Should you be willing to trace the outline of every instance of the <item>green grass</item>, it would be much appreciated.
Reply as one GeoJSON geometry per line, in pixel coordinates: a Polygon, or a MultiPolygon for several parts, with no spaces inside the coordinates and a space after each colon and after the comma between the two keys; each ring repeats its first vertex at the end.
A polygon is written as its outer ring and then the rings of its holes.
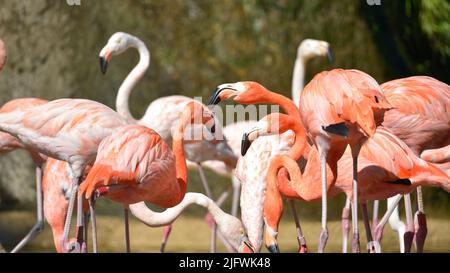
{"type": "MultiPolygon", "coordinates": [[[[167,252],[209,252],[210,231],[202,216],[182,215],[174,224],[171,237],[167,246],[167,252]]],[[[27,211],[0,212],[0,240],[5,248],[9,250],[28,230],[32,225],[35,218],[34,213],[27,211]]],[[[99,252],[125,252],[123,222],[120,216],[108,215],[98,215],[97,221],[99,248],[99,252]]],[[[163,228],[150,228],[131,217],[130,226],[132,252],[158,252],[163,228]]],[[[428,219],[428,235],[425,247],[425,252],[450,252],[450,219],[428,219]]],[[[282,252],[294,252],[298,249],[295,234],[295,227],[290,217],[284,217],[279,232],[279,244],[282,252]]],[[[35,238],[22,252],[55,252],[50,228],[47,224],[43,233],[35,238]]],[[[320,222],[307,219],[302,221],[302,227],[305,234],[310,252],[315,252],[317,248],[317,241],[320,229],[320,222]]],[[[332,252],[341,252],[341,227],[339,221],[331,221],[329,225],[330,237],[325,251],[332,252]]],[[[382,246],[383,252],[399,252],[397,235],[387,227],[383,235],[382,246]]],[[[362,224],[360,222],[361,234],[361,249],[365,249],[366,242],[362,224]]],[[[219,243],[218,252],[225,252],[225,248],[219,243]]],[[[268,251],[263,248],[264,253],[268,251]]]]}

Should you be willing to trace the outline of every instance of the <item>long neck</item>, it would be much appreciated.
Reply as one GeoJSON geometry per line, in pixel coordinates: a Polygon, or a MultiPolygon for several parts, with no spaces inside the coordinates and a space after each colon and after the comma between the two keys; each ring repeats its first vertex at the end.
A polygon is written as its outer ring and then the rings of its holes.
{"type": "Polygon", "coordinates": [[[172,140],[172,148],[175,156],[176,170],[176,174],[177,178],[180,188],[180,201],[186,192],[187,188],[188,175],[186,161],[184,151],[184,140],[183,140],[185,125],[185,121],[184,123],[182,118],[180,120],[174,133],[172,140]]]}
{"type": "Polygon", "coordinates": [[[144,43],[137,38],[133,37],[131,40],[132,46],[138,50],[140,58],[139,62],[128,75],[120,87],[117,95],[116,102],[116,109],[120,115],[124,116],[128,120],[132,122],[136,121],[133,117],[130,111],[129,106],[129,99],[131,92],[137,83],[144,75],[148,68],[150,64],[150,53],[144,43]]]}
{"type": "MultiPolygon", "coordinates": [[[[169,208],[162,212],[155,212],[148,208],[145,202],[136,203],[129,206],[131,213],[148,226],[153,227],[158,227],[167,225],[173,223],[186,208],[192,204],[196,204],[200,206],[205,207],[212,216],[224,236],[228,234],[226,229],[229,219],[229,215],[222,211],[218,205],[212,200],[206,196],[200,193],[194,193],[190,192],[185,194],[183,200],[176,206],[169,208]]],[[[234,243],[226,238],[229,243],[237,250],[239,246],[234,243]]]]}
{"type": "Polygon", "coordinates": [[[297,58],[295,62],[293,73],[292,84],[292,99],[297,107],[299,107],[300,97],[302,91],[304,87],[305,67],[305,62],[303,58],[297,58]]]}
{"type": "MultiPolygon", "coordinates": [[[[305,150],[308,147],[307,142],[307,138],[304,127],[302,127],[302,124],[297,122],[292,122],[292,126],[290,128],[295,134],[295,141],[291,148],[290,149],[287,155],[292,158],[296,161],[300,159],[301,156],[305,153],[305,150]]],[[[309,152],[309,148],[308,150],[307,151],[309,152]]]]}
{"type": "MultiPolygon", "coordinates": [[[[299,198],[309,202],[321,198],[322,193],[320,185],[317,181],[320,181],[320,169],[316,168],[312,165],[308,159],[308,164],[303,175],[302,174],[296,161],[285,155],[275,157],[271,161],[270,166],[268,171],[267,178],[270,182],[278,185],[278,190],[285,196],[292,198],[299,198]],[[288,175],[283,175],[283,171],[278,175],[279,171],[284,167],[288,175]]],[[[330,187],[332,179],[328,176],[327,189],[330,187]]]]}
{"type": "Polygon", "coordinates": [[[292,100],[284,96],[274,92],[268,91],[265,93],[265,97],[263,102],[266,102],[276,104],[280,106],[289,116],[301,122],[300,116],[300,112],[299,110],[293,102],[292,100]]]}
{"type": "Polygon", "coordinates": [[[147,225],[151,227],[158,227],[167,225],[173,223],[178,217],[186,208],[192,204],[196,204],[201,206],[207,208],[210,213],[214,216],[215,213],[217,217],[218,215],[217,210],[220,210],[220,208],[214,208],[214,202],[207,197],[202,194],[198,193],[186,193],[183,199],[180,203],[173,207],[167,209],[162,212],[157,212],[153,211],[143,202],[138,203],[129,205],[130,211],[141,221],[147,225]]]}

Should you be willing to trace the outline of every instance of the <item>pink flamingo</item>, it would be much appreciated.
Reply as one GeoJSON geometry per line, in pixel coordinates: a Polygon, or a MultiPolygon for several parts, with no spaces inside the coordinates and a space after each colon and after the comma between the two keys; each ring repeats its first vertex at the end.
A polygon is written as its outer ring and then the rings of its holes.
{"type": "MultiPolygon", "coordinates": [[[[416,155],[430,162],[443,163],[450,161],[450,151],[449,147],[450,143],[450,128],[449,124],[450,116],[450,86],[433,78],[425,76],[414,76],[410,77],[394,80],[381,85],[388,101],[395,108],[385,112],[383,125],[388,128],[397,136],[409,146],[416,155]]],[[[405,203],[407,224],[406,231],[399,230],[399,235],[405,238],[399,238],[405,243],[400,248],[409,253],[414,235],[416,236],[416,247],[418,252],[422,252],[427,231],[425,215],[422,199],[421,187],[417,187],[417,193],[418,210],[415,216],[418,223],[417,231],[415,231],[412,219],[411,204],[409,194],[405,195],[405,203]]],[[[393,217],[399,221],[389,220],[394,226],[405,226],[400,221],[398,214],[398,210],[394,210],[393,217]]],[[[377,201],[374,206],[377,208],[377,201]]]]}
{"type": "Polygon", "coordinates": [[[81,99],[59,99],[41,105],[0,114],[0,130],[16,137],[28,148],[50,157],[68,162],[70,166],[70,176],[72,180],[71,193],[62,242],[63,247],[65,251],[84,251],[83,234],[82,200],[80,195],[77,207],[77,242],[69,243],[68,238],[72,212],[79,183],[86,166],[94,161],[100,141],[110,134],[116,127],[127,124],[126,120],[110,108],[97,102],[81,99]]]}
{"type": "MultiPolygon", "coordinates": [[[[419,158],[400,140],[386,128],[378,127],[374,135],[365,142],[361,148],[360,162],[358,172],[360,183],[359,192],[363,206],[363,215],[369,247],[373,247],[377,244],[373,241],[368,222],[366,200],[383,199],[399,194],[408,193],[416,187],[421,185],[438,186],[450,192],[450,177],[434,165],[419,158]]],[[[264,217],[266,224],[266,245],[277,245],[276,241],[277,231],[283,208],[281,196],[309,201],[320,200],[322,193],[320,188],[315,181],[321,176],[320,163],[320,156],[316,147],[310,150],[307,163],[302,174],[296,160],[300,158],[307,144],[305,131],[295,118],[282,114],[269,114],[259,122],[257,126],[244,135],[243,146],[244,155],[253,141],[259,137],[268,135],[279,134],[292,129],[295,133],[295,142],[291,147],[287,155],[280,155],[273,158],[269,168],[267,189],[265,193],[264,206],[264,217]],[[288,179],[286,172],[278,172],[282,167],[286,167],[290,178],[288,179]]],[[[351,151],[348,149],[337,163],[339,171],[336,176],[331,167],[326,168],[329,174],[327,184],[329,196],[333,196],[340,192],[344,192],[350,200],[354,194],[351,182],[353,157],[351,151]]]]}
{"type": "MultiPolygon", "coordinates": [[[[357,184],[357,157],[361,145],[367,137],[374,133],[376,126],[379,122],[383,112],[390,107],[376,81],[368,75],[358,70],[348,70],[336,69],[328,72],[323,72],[315,76],[302,92],[300,104],[301,115],[299,115],[296,107],[286,98],[281,95],[271,92],[259,84],[252,82],[242,82],[220,85],[211,99],[209,104],[217,104],[220,100],[233,97],[234,101],[245,104],[264,103],[274,103],[279,105],[291,116],[298,119],[299,124],[308,124],[307,131],[314,144],[319,146],[322,163],[322,190],[326,190],[326,177],[325,166],[328,165],[336,167],[336,163],[345,150],[348,143],[352,148],[355,162],[354,181],[355,189],[357,184]],[[319,104],[319,109],[315,106],[319,104]]],[[[322,230],[319,243],[319,252],[323,252],[328,235],[326,224],[326,194],[322,194],[322,230]]],[[[359,235],[357,225],[357,209],[355,204],[352,208],[354,233],[353,250],[359,252],[359,235]]],[[[353,203],[357,204],[356,195],[353,203]]]]}
{"type": "MultiPolygon", "coordinates": [[[[27,149],[31,156],[35,165],[36,181],[36,201],[37,221],[24,238],[15,246],[11,252],[13,253],[17,252],[24,246],[41,232],[44,227],[43,222],[42,192],[41,188],[42,166],[46,159],[46,157],[33,149],[27,149]]],[[[2,114],[20,110],[24,110],[31,107],[47,103],[47,101],[42,99],[28,98],[17,99],[12,100],[4,104],[0,109],[0,114],[2,114]]],[[[21,149],[26,148],[18,139],[7,133],[0,132],[0,154],[5,154],[17,149],[21,149]]]]}
{"type": "MultiPolygon", "coordinates": [[[[210,115],[205,115],[202,107],[196,107],[194,103],[189,103],[186,110],[181,117],[173,136],[172,152],[169,147],[154,130],[145,127],[136,125],[124,126],[120,128],[110,136],[104,139],[100,145],[97,158],[85,181],[81,185],[79,191],[89,199],[98,187],[107,187],[106,196],[115,201],[127,205],[137,203],[146,200],[165,208],[172,207],[182,202],[185,196],[187,184],[187,170],[183,145],[184,131],[187,125],[194,122],[196,116],[202,116],[202,123],[206,124],[215,119],[210,115]]],[[[206,205],[217,223],[219,229],[226,238],[236,231],[233,227],[232,232],[225,230],[223,224],[229,221],[240,224],[239,220],[232,216],[226,217],[224,222],[224,212],[218,219],[216,213],[218,206],[212,207],[213,200],[206,205]]],[[[238,243],[244,247],[251,248],[242,229],[238,243]]],[[[236,242],[229,242],[232,246],[236,246],[236,242]]],[[[140,207],[146,207],[143,202],[140,207]]]]}
{"type": "MultiPolygon", "coordinates": [[[[143,117],[139,120],[134,119],[129,108],[129,97],[134,87],[144,75],[150,65],[150,52],[146,46],[139,38],[124,32],[119,32],[112,35],[100,53],[100,63],[102,72],[106,73],[108,65],[113,56],[121,54],[130,48],[137,48],[140,58],[139,62],[126,78],[119,89],[116,100],[116,108],[119,114],[125,117],[129,122],[144,125],[157,131],[165,141],[171,145],[172,134],[181,113],[188,103],[195,100],[184,96],[168,96],[160,98],[152,102],[148,107],[143,117]]],[[[237,157],[228,145],[226,139],[203,139],[202,141],[186,142],[186,156],[189,161],[189,167],[198,169],[203,186],[208,197],[212,198],[210,187],[203,170],[202,162],[209,160],[221,160],[227,169],[233,169],[237,161],[237,157]]],[[[171,230],[171,225],[164,229],[163,241],[161,247],[161,252],[163,252],[171,230]]],[[[212,234],[212,251],[215,252],[215,231],[212,234]]]]}

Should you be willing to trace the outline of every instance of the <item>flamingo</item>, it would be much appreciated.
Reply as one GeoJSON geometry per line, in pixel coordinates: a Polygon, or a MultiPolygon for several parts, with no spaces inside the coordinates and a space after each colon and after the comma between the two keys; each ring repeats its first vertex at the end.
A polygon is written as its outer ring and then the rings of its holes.
{"type": "MultiPolygon", "coordinates": [[[[315,76],[302,92],[300,104],[301,115],[298,114],[297,108],[286,97],[269,91],[258,83],[252,82],[239,82],[232,84],[223,84],[218,87],[208,104],[217,104],[221,100],[230,98],[239,103],[249,104],[260,103],[272,103],[280,105],[286,113],[297,119],[300,124],[305,124],[310,138],[320,149],[322,164],[322,190],[326,191],[326,178],[325,165],[336,166],[337,161],[343,153],[348,143],[352,149],[355,163],[354,180],[355,189],[357,184],[356,170],[357,164],[357,157],[361,145],[374,131],[381,118],[383,112],[391,107],[385,98],[377,82],[371,77],[363,72],[356,70],[335,69],[335,70],[323,72],[315,76]]],[[[326,224],[326,194],[322,194],[322,229],[319,244],[319,252],[323,252],[328,236],[326,224]]],[[[357,225],[357,208],[354,204],[352,208],[353,222],[353,248],[355,252],[359,251],[359,235],[357,225]]],[[[357,204],[356,195],[353,203],[357,204]]]]}
{"type": "Polygon", "coordinates": [[[81,194],[78,198],[77,213],[77,242],[69,243],[68,239],[72,212],[79,183],[81,179],[86,166],[94,161],[99,143],[117,127],[128,124],[126,120],[110,108],[100,103],[83,99],[59,99],[41,105],[0,114],[0,130],[16,137],[28,148],[50,157],[68,162],[70,167],[70,177],[72,181],[70,198],[62,242],[63,250],[72,252],[85,251],[82,235],[83,231],[82,203],[81,194]]]}
{"type": "MultiPolygon", "coordinates": [[[[81,184],[79,192],[89,200],[98,187],[107,187],[106,196],[115,201],[127,205],[134,204],[145,200],[165,208],[172,207],[184,201],[180,208],[192,203],[203,202],[218,225],[219,230],[226,236],[237,236],[232,234],[237,231],[234,227],[231,232],[225,228],[228,221],[234,222],[233,227],[242,226],[237,218],[223,213],[217,213],[218,207],[213,205],[213,201],[198,201],[204,199],[197,195],[184,199],[187,186],[187,169],[183,145],[185,127],[194,121],[195,117],[202,116],[202,123],[206,124],[214,119],[210,114],[205,116],[204,110],[192,102],[188,104],[175,130],[173,137],[172,152],[169,147],[155,131],[144,126],[130,125],[121,127],[108,137],[103,140],[99,147],[97,158],[85,181],[81,184]]],[[[239,241],[229,243],[235,247],[238,243],[242,245],[242,249],[252,250],[243,228],[239,228],[240,236],[239,241]]],[[[151,215],[147,217],[148,225],[159,225],[151,222],[151,215]]],[[[146,207],[144,202],[139,207],[146,207]]]]}
{"type": "MultiPolygon", "coordinates": [[[[144,43],[137,37],[127,33],[121,32],[117,32],[110,37],[107,43],[99,53],[101,70],[105,74],[109,63],[113,56],[119,55],[131,48],[137,48],[140,58],[139,62],[129,74],[121,85],[118,92],[116,100],[116,110],[130,122],[146,126],[157,131],[165,141],[171,145],[172,133],[176,125],[179,116],[187,103],[194,101],[193,99],[183,96],[177,95],[158,98],[149,105],[144,115],[140,120],[136,120],[132,115],[129,108],[129,98],[133,89],[138,82],[144,75],[150,65],[150,52],[144,43]]],[[[207,140],[197,141],[193,143],[186,143],[186,156],[189,161],[189,168],[197,167],[199,171],[201,181],[206,193],[208,197],[212,197],[211,191],[202,166],[202,162],[214,159],[221,160],[227,169],[231,169],[235,167],[237,161],[237,157],[227,143],[226,139],[213,139],[207,140]]],[[[164,231],[163,241],[161,247],[161,252],[163,252],[172,226],[167,226],[164,231]]],[[[212,251],[215,252],[215,231],[212,234],[212,251]]]]}
{"type": "MultiPolygon", "coordinates": [[[[425,76],[414,76],[387,82],[381,85],[388,101],[395,108],[386,112],[384,116],[383,126],[388,128],[411,148],[416,155],[430,162],[439,163],[450,162],[450,128],[449,124],[450,118],[450,86],[433,78],[425,76]]],[[[393,219],[389,219],[391,226],[399,229],[399,237],[405,237],[400,239],[401,249],[409,253],[414,235],[416,235],[416,247],[418,252],[422,252],[426,234],[426,226],[425,213],[423,207],[421,187],[417,188],[418,211],[415,216],[418,223],[417,231],[414,230],[414,225],[412,222],[410,198],[408,194],[405,197],[405,206],[407,210],[407,226],[405,231],[403,227],[404,225],[400,220],[398,214],[398,209],[394,210],[393,219]]],[[[393,199],[389,202],[393,205],[393,199]]]]}
{"type": "MultiPolygon", "coordinates": [[[[36,181],[36,201],[37,221],[27,234],[12,250],[13,253],[17,252],[25,245],[40,233],[44,227],[43,222],[42,193],[41,186],[42,170],[42,166],[46,159],[46,157],[32,149],[27,149],[31,156],[35,165],[36,181]]],[[[47,102],[46,100],[33,98],[22,98],[18,99],[12,100],[4,104],[0,109],[0,114],[26,109],[34,106],[41,105],[47,102]]],[[[17,149],[21,149],[26,148],[18,139],[7,133],[0,132],[0,154],[5,154],[17,149]]]]}
{"type": "MultiPolygon", "coordinates": [[[[261,162],[269,162],[270,157],[287,151],[284,149],[289,146],[293,142],[291,133],[287,133],[282,136],[273,136],[259,140],[262,143],[254,144],[252,149],[246,157],[240,157],[235,172],[240,177],[245,177],[245,179],[238,179],[233,174],[233,179],[237,185],[242,180],[242,194],[241,207],[247,208],[247,211],[242,211],[242,216],[244,225],[249,222],[258,222],[258,215],[262,217],[260,211],[253,200],[254,187],[264,187],[265,174],[269,165],[261,162]]],[[[293,71],[292,82],[292,98],[297,101],[303,88],[306,66],[309,61],[315,57],[322,57],[327,56],[329,61],[332,62],[332,50],[328,42],[312,39],[306,39],[300,43],[297,49],[297,54],[293,71]]],[[[240,136],[247,130],[256,125],[256,121],[240,121],[224,127],[223,132],[230,146],[236,154],[240,155],[240,144],[241,140],[240,136]]],[[[306,243],[300,227],[294,203],[290,202],[291,207],[297,227],[299,246],[299,252],[306,252],[306,243]]],[[[256,249],[260,250],[261,240],[257,235],[261,233],[257,229],[253,229],[254,224],[248,224],[247,232],[256,249]]],[[[237,211],[237,198],[233,198],[232,214],[237,211]]],[[[215,162],[206,161],[205,164],[216,164],[217,169],[222,170],[225,169],[215,162]]],[[[258,228],[262,228],[261,224],[258,228]]]]}
{"type": "MultiPolygon", "coordinates": [[[[383,199],[399,194],[408,193],[418,186],[423,185],[440,187],[450,193],[450,177],[444,172],[432,164],[419,158],[399,139],[384,127],[378,127],[373,136],[366,141],[361,148],[361,155],[359,159],[358,174],[360,181],[359,193],[361,197],[360,201],[363,205],[363,213],[369,247],[375,245],[368,225],[366,200],[383,199]]],[[[320,200],[322,193],[320,187],[315,182],[321,175],[321,164],[320,155],[317,148],[312,148],[308,157],[308,161],[302,174],[296,161],[302,154],[307,144],[304,128],[298,123],[296,119],[284,114],[274,113],[262,119],[257,126],[244,135],[242,151],[244,155],[251,145],[258,137],[283,133],[289,130],[293,130],[295,134],[295,142],[291,147],[288,154],[275,156],[271,161],[267,177],[268,183],[264,203],[264,217],[266,224],[266,244],[277,244],[276,239],[278,227],[283,208],[281,196],[309,201],[320,200]],[[282,167],[286,167],[289,176],[284,172],[278,172],[282,167]]],[[[327,186],[329,195],[333,196],[340,192],[344,192],[350,200],[354,194],[352,184],[353,156],[351,150],[347,149],[337,163],[339,171],[337,174],[332,171],[333,167],[327,167],[327,186]]]]}

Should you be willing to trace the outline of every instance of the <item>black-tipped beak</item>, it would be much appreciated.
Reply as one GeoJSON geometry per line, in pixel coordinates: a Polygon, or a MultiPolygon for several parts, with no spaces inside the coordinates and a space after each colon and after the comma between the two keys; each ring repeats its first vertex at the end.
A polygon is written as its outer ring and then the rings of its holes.
{"type": "Polygon", "coordinates": [[[210,99],[209,100],[207,105],[209,106],[212,105],[217,105],[221,100],[219,94],[220,96],[220,92],[224,89],[218,88],[214,91],[214,92],[210,99]]]}
{"type": "Polygon", "coordinates": [[[330,63],[333,62],[334,58],[334,55],[332,50],[330,46],[329,48],[328,46],[327,55],[328,60],[330,63]]]}
{"type": "Polygon", "coordinates": [[[242,138],[241,147],[241,155],[244,156],[245,156],[245,155],[250,147],[251,143],[248,137],[249,135],[250,134],[244,133],[242,138]]]}
{"type": "Polygon", "coordinates": [[[104,75],[106,73],[108,65],[108,61],[103,57],[100,57],[100,65],[101,71],[104,75]]]}
{"type": "Polygon", "coordinates": [[[215,126],[215,124],[213,124],[210,130],[212,134],[214,134],[216,129],[215,126]]]}
{"type": "Polygon", "coordinates": [[[271,245],[267,247],[270,252],[273,253],[280,253],[280,251],[278,245],[271,245]]]}

